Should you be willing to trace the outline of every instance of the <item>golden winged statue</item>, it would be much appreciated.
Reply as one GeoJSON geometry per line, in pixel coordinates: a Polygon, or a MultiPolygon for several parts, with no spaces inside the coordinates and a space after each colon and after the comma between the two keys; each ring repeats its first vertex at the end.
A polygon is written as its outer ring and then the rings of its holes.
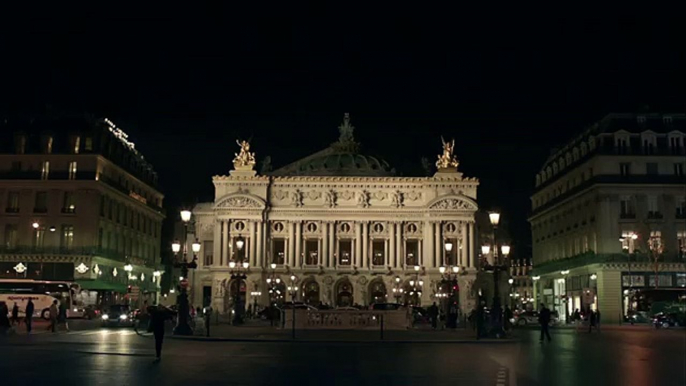
{"type": "Polygon", "coordinates": [[[255,154],[250,152],[250,145],[248,141],[242,140],[243,141],[236,140],[236,142],[240,148],[240,153],[235,153],[235,157],[233,160],[234,167],[238,170],[244,170],[248,169],[252,170],[256,162],[255,159],[255,154]]]}
{"type": "Polygon", "coordinates": [[[441,137],[442,142],[443,146],[443,154],[438,155],[438,159],[436,162],[436,166],[439,170],[441,169],[458,168],[459,163],[453,153],[454,152],[455,140],[453,139],[447,142],[441,137]]]}

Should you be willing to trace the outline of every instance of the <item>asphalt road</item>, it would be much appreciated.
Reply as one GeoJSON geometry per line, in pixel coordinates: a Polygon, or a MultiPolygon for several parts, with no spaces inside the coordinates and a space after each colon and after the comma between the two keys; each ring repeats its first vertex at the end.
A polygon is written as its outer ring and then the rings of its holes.
{"type": "Polygon", "coordinates": [[[154,348],[152,338],[138,336],[131,329],[101,328],[94,322],[71,322],[72,332],[54,334],[41,331],[33,336],[18,335],[0,339],[0,372],[3,385],[50,384],[91,385],[277,385],[457,385],[686,385],[686,332],[682,330],[606,330],[599,334],[577,333],[572,330],[553,330],[553,343],[539,344],[536,330],[517,331],[518,342],[501,344],[483,343],[446,344],[442,343],[371,343],[211,342],[165,339],[162,362],[153,364],[154,348]]]}

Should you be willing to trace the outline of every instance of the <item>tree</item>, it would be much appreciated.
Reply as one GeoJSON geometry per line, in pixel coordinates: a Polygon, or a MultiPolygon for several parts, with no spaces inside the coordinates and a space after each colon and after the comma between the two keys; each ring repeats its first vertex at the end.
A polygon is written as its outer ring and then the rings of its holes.
{"type": "Polygon", "coordinates": [[[656,289],[659,285],[658,280],[659,279],[660,263],[665,253],[664,245],[663,244],[660,230],[658,230],[656,224],[643,221],[642,228],[639,237],[640,244],[645,248],[646,254],[651,265],[654,275],[654,284],[656,289]]]}

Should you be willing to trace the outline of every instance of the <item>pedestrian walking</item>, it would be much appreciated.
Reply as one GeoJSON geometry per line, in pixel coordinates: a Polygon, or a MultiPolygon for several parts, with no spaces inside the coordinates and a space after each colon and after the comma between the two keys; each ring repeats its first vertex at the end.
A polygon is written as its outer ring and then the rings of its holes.
{"type": "Polygon", "coordinates": [[[545,305],[541,303],[541,309],[539,312],[539,317],[538,319],[541,326],[540,339],[541,344],[544,341],[544,337],[547,337],[548,343],[552,340],[549,331],[549,325],[551,318],[551,312],[545,305]]]}
{"type": "Polygon", "coordinates": [[[512,330],[512,320],[514,316],[512,309],[508,306],[506,305],[504,312],[505,324],[504,322],[505,330],[508,331],[512,330]]]}
{"type": "Polygon", "coordinates": [[[65,302],[60,303],[60,304],[58,316],[58,326],[63,324],[65,331],[69,331],[67,312],[67,307],[66,302],[65,302]]]}
{"type": "Polygon", "coordinates": [[[433,303],[427,310],[429,318],[430,318],[431,322],[432,329],[435,330],[437,327],[437,323],[438,315],[439,313],[438,308],[435,302],[433,302],[433,303]]]}
{"type": "Polygon", "coordinates": [[[453,303],[450,307],[449,311],[448,320],[448,327],[453,329],[456,328],[458,316],[458,310],[457,306],[453,303]]]}
{"type": "Polygon", "coordinates": [[[578,332],[580,325],[582,325],[582,320],[580,312],[578,308],[572,313],[572,323],[574,324],[575,330],[576,331],[578,332]]]}
{"type": "Polygon", "coordinates": [[[600,332],[600,314],[601,316],[599,309],[596,309],[595,314],[595,322],[597,331],[600,332]]]}
{"type": "Polygon", "coordinates": [[[477,340],[481,338],[484,334],[485,326],[485,311],[484,313],[485,302],[482,301],[477,307],[475,314],[476,321],[476,326],[477,340]]]}
{"type": "MultiPolygon", "coordinates": [[[[205,308],[204,323],[205,323],[206,335],[208,338],[210,335],[210,323],[212,314],[212,310],[213,311],[211,306],[209,306],[205,308]]],[[[272,324],[273,326],[273,321],[272,324]]]]}
{"type": "Polygon", "coordinates": [[[159,304],[152,314],[150,323],[152,328],[155,342],[156,357],[156,361],[161,361],[161,354],[165,331],[165,323],[167,319],[170,319],[171,313],[168,309],[161,304],[159,304]]]}
{"type": "Polygon", "coordinates": [[[596,315],[594,311],[590,309],[589,310],[588,315],[589,324],[588,329],[588,331],[590,334],[596,325],[596,315]]]}
{"type": "Polygon", "coordinates": [[[14,302],[14,303],[11,314],[11,325],[15,325],[15,324],[19,325],[19,315],[18,317],[19,312],[19,308],[16,302],[14,302]]]}
{"type": "Polygon", "coordinates": [[[32,320],[35,306],[30,297],[29,299],[26,306],[25,313],[25,321],[27,332],[27,334],[31,334],[32,328],[32,320]]]}
{"type": "Polygon", "coordinates": [[[9,332],[11,328],[10,321],[8,317],[8,313],[9,313],[8,307],[4,301],[0,303],[0,335],[3,335],[9,332]]]}
{"type": "Polygon", "coordinates": [[[50,323],[47,328],[49,331],[56,332],[57,324],[58,312],[58,301],[54,300],[52,304],[49,308],[49,315],[50,323]]]}

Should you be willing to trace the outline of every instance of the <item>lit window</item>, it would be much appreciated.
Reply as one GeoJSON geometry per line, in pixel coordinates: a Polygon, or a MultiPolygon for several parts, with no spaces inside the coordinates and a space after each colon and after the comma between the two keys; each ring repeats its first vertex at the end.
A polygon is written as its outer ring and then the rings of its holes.
{"type": "Polygon", "coordinates": [[[41,179],[43,180],[47,180],[49,176],[50,166],[50,165],[49,161],[44,161],[42,164],[41,175],[41,179]]]}
{"type": "Polygon", "coordinates": [[[62,230],[61,247],[64,248],[69,249],[73,247],[74,241],[74,227],[71,225],[64,225],[62,226],[62,230]]]}
{"type": "Polygon", "coordinates": [[[77,162],[75,161],[73,161],[69,163],[69,177],[68,175],[69,180],[73,180],[76,179],[77,166],[77,162]]]}
{"type": "Polygon", "coordinates": [[[64,197],[62,211],[64,213],[75,213],[75,200],[74,193],[72,192],[64,192],[64,197]]]}
{"type": "Polygon", "coordinates": [[[682,259],[686,254],[686,231],[678,231],[677,234],[677,239],[679,250],[679,255],[682,259]]]}
{"type": "Polygon", "coordinates": [[[633,253],[635,248],[635,242],[637,238],[637,235],[632,231],[623,231],[620,240],[622,246],[622,250],[627,253],[633,253]]]}
{"type": "Polygon", "coordinates": [[[654,253],[661,254],[663,251],[663,246],[662,242],[661,231],[651,231],[650,234],[649,246],[650,250],[654,253]]]}
{"type": "Polygon", "coordinates": [[[33,247],[36,248],[42,248],[44,244],[45,229],[42,227],[38,227],[40,228],[35,228],[33,231],[33,247]]]}

